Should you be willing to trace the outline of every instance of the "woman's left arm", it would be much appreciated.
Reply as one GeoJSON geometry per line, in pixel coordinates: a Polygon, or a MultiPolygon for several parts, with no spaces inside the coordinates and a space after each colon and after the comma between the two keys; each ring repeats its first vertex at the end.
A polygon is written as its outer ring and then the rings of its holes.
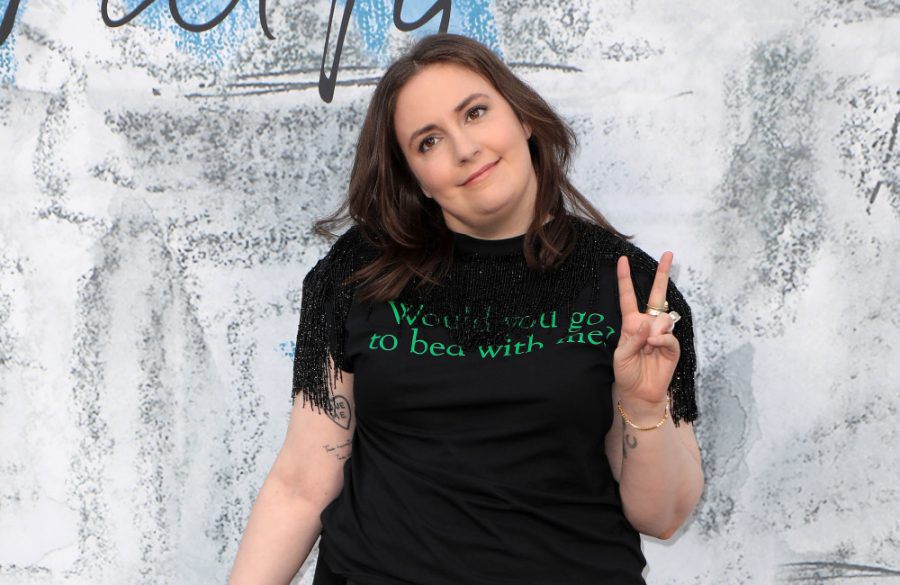
{"type": "Polygon", "coordinates": [[[605,439],[605,451],[614,476],[619,486],[625,514],[632,526],[640,532],[662,539],[672,536],[694,509],[703,491],[704,477],[701,466],[701,457],[692,423],[682,420],[676,428],[669,417],[660,427],[653,430],[641,431],[630,427],[618,413],[617,406],[618,400],[632,422],[641,427],[652,426],[660,419],[666,404],[652,406],[622,400],[614,383],[613,388],[613,410],[615,419],[605,439]]]}
{"type": "MultiPolygon", "coordinates": [[[[693,511],[702,493],[704,482],[700,454],[692,423],[682,420],[676,428],[668,415],[660,426],[654,427],[666,412],[668,388],[680,355],[680,346],[672,332],[677,323],[665,311],[656,316],[639,312],[631,278],[628,260],[623,255],[617,264],[622,328],[613,360],[615,379],[612,395],[614,414],[617,418],[606,437],[605,450],[615,478],[618,482],[625,515],[634,528],[643,533],[663,539],[669,538],[693,511]],[[619,404],[633,425],[629,425],[619,414],[619,404]],[[640,430],[634,427],[649,427],[651,430],[640,430]]],[[[666,251],[659,263],[648,302],[649,306],[660,306],[664,304],[672,253],[666,251]]]]}

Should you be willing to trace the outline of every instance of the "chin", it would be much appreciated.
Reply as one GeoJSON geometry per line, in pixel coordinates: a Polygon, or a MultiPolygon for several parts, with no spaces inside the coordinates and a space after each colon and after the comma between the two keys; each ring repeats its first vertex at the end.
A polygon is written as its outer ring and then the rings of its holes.
{"type": "Polygon", "coordinates": [[[479,211],[485,215],[497,215],[501,214],[506,210],[515,207],[519,200],[517,197],[509,196],[499,200],[483,201],[479,211]]]}

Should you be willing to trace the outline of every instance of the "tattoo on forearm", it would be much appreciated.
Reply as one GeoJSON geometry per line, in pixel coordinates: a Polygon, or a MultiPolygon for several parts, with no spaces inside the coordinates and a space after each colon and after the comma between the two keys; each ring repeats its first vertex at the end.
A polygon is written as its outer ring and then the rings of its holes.
{"type": "Polygon", "coordinates": [[[344,396],[336,395],[333,400],[333,414],[329,414],[329,417],[338,425],[345,429],[349,429],[351,420],[351,410],[349,401],[344,396]]]}
{"type": "Polygon", "coordinates": [[[332,453],[338,460],[345,460],[349,458],[352,453],[351,449],[352,447],[352,439],[348,439],[342,443],[335,445],[328,444],[322,445],[326,452],[332,453]]]}

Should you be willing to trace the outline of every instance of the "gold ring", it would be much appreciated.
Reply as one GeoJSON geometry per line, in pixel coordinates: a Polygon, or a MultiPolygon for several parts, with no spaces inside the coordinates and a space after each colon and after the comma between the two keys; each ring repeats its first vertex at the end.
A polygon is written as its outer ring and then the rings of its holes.
{"type": "Polygon", "coordinates": [[[669,305],[667,300],[663,300],[663,306],[659,307],[652,305],[648,302],[646,306],[648,308],[646,309],[651,309],[655,310],[659,312],[667,312],[669,309],[669,305]]]}

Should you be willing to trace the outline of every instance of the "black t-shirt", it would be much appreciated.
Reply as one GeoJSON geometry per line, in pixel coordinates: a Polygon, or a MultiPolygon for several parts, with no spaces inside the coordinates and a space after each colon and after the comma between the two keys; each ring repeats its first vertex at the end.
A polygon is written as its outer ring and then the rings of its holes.
{"type": "MultiPolygon", "coordinates": [[[[334,572],[365,585],[516,585],[641,583],[644,564],[639,535],[623,514],[621,498],[604,451],[604,438],[613,421],[612,358],[621,326],[614,262],[581,292],[567,315],[548,305],[539,315],[523,316],[520,326],[531,329],[523,341],[465,351],[452,343],[444,316],[431,314],[428,307],[389,301],[372,306],[354,301],[346,320],[343,370],[353,372],[356,426],[351,457],[345,462],[343,491],[322,512],[321,554],[334,572]]],[[[490,255],[521,251],[524,236],[489,241],[454,232],[456,249],[490,255]]],[[[635,282],[648,291],[653,274],[632,270],[635,282]]]]}

